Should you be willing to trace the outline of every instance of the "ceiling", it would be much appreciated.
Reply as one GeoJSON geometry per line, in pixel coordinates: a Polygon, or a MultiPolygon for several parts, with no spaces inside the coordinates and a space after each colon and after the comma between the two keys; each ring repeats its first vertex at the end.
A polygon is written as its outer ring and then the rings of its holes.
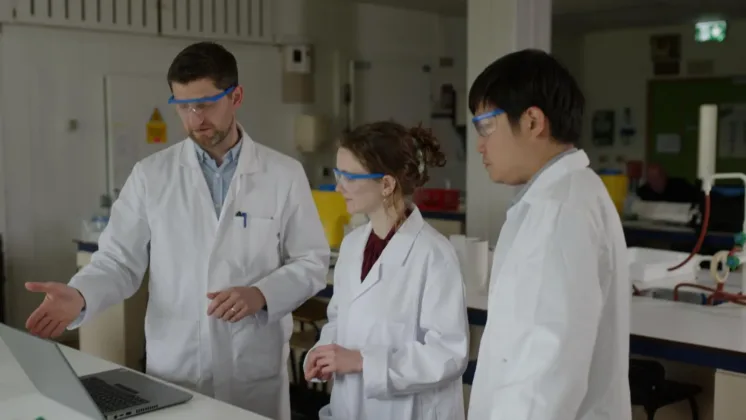
{"type": "MultiPolygon", "coordinates": [[[[730,19],[739,18],[746,18],[746,1],[742,0],[553,0],[554,30],[562,33],[585,32],[632,27],[687,24],[700,19],[713,17],[730,19]]],[[[404,8],[435,12],[447,15],[465,15],[467,0],[353,0],[359,2],[374,3],[404,8]]]]}

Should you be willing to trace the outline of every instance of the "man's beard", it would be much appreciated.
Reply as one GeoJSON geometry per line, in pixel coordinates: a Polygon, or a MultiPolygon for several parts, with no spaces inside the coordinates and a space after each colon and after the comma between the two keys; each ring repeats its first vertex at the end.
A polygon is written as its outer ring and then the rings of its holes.
{"type": "Polygon", "coordinates": [[[213,147],[217,145],[226,139],[228,135],[229,131],[227,130],[223,130],[213,129],[214,133],[210,138],[206,138],[195,131],[190,132],[190,137],[195,140],[199,140],[197,142],[206,147],[213,147]]]}

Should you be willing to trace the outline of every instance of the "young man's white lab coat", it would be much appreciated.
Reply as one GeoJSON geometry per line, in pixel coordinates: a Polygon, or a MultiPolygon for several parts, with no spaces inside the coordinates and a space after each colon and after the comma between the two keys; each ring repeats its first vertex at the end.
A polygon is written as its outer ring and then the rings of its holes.
{"type": "Polygon", "coordinates": [[[135,293],[145,272],[149,266],[149,299],[145,324],[147,367],[148,373],[268,417],[284,420],[290,420],[287,373],[288,341],[292,331],[291,312],[324,287],[330,252],[303,168],[299,162],[254,142],[244,133],[243,144],[230,188],[218,219],[192,140],[188,139],[155,154],[136,164],[112,210],[110,221],[99,241],[99,250],[92,259],[69,283],[84,295],[87,306],[82,318],[84,322],[135,293]],[[266,309],[232,324],[206,315],[209,302],[206,294],[238,286],[257,286],[266,298],[266,309]]]}
{"type": "Polygon", "coordinates": [[[602,419],[629,420],[631,416],[628,370],[631,289],[628,272],[627,249],[619,216],[601,180],[588,166],[589,160],[584,151],[576,151],[561,158],[539,174],[520,200],[510,208],[497,243],[491,275],[487,324],[482,338],[470,401],[469,420],[593,420],[602,419]]]}

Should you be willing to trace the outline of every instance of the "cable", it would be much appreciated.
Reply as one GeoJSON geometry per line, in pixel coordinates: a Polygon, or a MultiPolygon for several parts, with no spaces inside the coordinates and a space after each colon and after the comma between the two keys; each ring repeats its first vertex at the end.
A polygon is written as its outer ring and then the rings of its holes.
{"type": "Polygon", "coordinates": [[[705,199],[703,216],[701,229],[696,243],[694,248],[684,261],[675,266],[667,268],[669,272],[676,270],[682,267],[688,263],[695,255],[699,253],[702,245],[706,236],[707,231],[709,222],[710,212],[710,193],[705,194],[705,199]]]}
{"type": "Polygon", "coordinates": [[[678,290],[683,287],[687,287],[711,292],[712,293],[707,300],[707,305],[714,305],[717,300],[724,301],[746,306],[746,295],[728,293],[723,291],[724,285],[721,283],[715,288],[710,287],[694,283],[680,283],[675,286],[673,292],[673,300],[678,302],[678,290]]]}

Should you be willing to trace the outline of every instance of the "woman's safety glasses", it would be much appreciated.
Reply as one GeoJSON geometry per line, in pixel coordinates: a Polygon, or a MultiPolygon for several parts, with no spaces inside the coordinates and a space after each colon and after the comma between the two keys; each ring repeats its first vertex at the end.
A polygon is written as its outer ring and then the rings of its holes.
{"type": "Polygon", "coordinates": [[[190,112],[201,115],[203,115],[207,112],[221,99],[232,92],[236,88],[233,86],[216,95],[208,97],[188,99],[175,99],[173,95],[169,98],[168,103],[175,105],[178,112],[182,114],[186,114],[190,112]]]}
{"type": "Polygon", "coordinates": [[[359,174],[346,172],[335,168],[333,169],[335,176],[337,184],[347,184],[351,182],[356,180],[371,179],[382,179],[385,175],[381,173],[359,174]]]}
{"type": "Polygon", "coordinates": [[[472,122],[479,136],[483,137],[487,137],[491,135],[496,129],[497,125],[496,117],[504,113],[504,110],[500,109],[497,109],[475,116],[472,118],[472,122]]]}

